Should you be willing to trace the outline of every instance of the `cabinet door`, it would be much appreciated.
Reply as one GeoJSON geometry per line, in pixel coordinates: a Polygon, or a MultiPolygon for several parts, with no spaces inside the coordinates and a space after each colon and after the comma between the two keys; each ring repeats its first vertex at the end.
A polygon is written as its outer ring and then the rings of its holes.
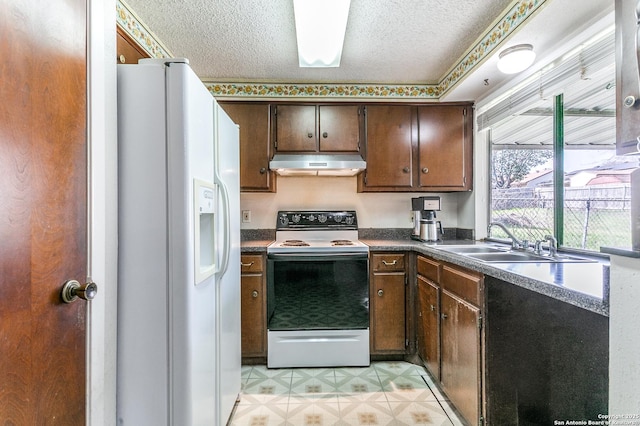
{"type": "Polygon", "coordinates": [[[316,152],[317,148],[316,105],[278,105],[276,108],[276,150],[279,152],[316,152]]]}
{"type": "Polygon", "coordinates": [[[372,282],[370,299],[372,303],[370,313],[371,317],[372,343],[371,353],[403,353],[405,349],[405,272],[383,273],[374,273],[372,277],[372,282]]]}
{"type": "Polygon", "coordinates": [[[439,305],[439,287],[418,274],[417,279],[418,307],[418,347],[419,353],[429,370],[436,379],[440,379],[440,342],[439,319],[440,314],[439,305]]]}
{"type": "Polygon", "coordinates": [[[472,119],[467,112],[467,107],[454,105],[448,106],[435,105],[418,107],[419,174],[419,184],[422,189],[427,188],[452,190],[470,189],[472,168],[472,141],[470,124],[472,119]]]}
{"type": "Polygon", "coordinates": [[[441,382],[444,389],[450,399],[470,424],[478,424],[480,413],[481,378],[480,330],[479,323],[480,313],[479,309],[464,302],[446,291],[441,290],[441,382]]]}
{"type": "Polygon", "coordinates": [[[242,191],[256,191],[275,192],[275,174],[269,171],[268,164],[271,157],[270,134],[270,113],[268,104],[251,103],[220,102],[220,104],[233,121],[240,126],[240,185],[242,191]]]}
{"type": "Polygon", "coordinates": [[[366,152],[367,168],[364,174],[364,188],[387,187],[392,187],[408,189],[412,187],[412,163],[413,159],[412,150],[412,119],[413,115],[411,106],[399,105],[386,106],[382,105],[367,105],[366,110],[366,152]]]}
{"type": "Polygon", "coordinates": [[[241,277],[241,344],[243,357],[261,357],[266,356],[266,318],[265,277],[262,268],[262,256],[242,256],[241,265],[242,274],[241,277]]]}
{"type": "Polygon", "coordinates": [[[137,64],[139,59],[150,57],[148,53],[143,49],[123,30],[118,26],[116,26],[117,33],[116,35],[117,63],[125,64],[137,64]]]}
{"type": "Polygon", "coordinates": [[[319,135],[319,150],[322,152],[359,152],[359,106],[345,105],[346,106],[326,105],[322,105],[318,107],[319,109],[320,132],[319,135]]]}

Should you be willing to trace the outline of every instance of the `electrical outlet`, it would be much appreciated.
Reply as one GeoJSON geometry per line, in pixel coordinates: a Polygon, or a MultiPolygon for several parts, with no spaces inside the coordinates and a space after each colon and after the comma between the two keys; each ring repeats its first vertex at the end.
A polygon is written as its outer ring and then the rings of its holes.
{"type": "Polygon", "coordinates": [[[242,222],[245,223],[250,223],[251,221],[251,211],[249,210],[243,210],[242,213],[242,222]]]}

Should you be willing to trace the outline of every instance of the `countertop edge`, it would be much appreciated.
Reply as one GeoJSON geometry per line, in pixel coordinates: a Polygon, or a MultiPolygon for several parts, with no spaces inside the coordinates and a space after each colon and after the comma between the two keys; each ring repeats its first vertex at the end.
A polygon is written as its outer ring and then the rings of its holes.
{"type": "Polygon", "coordinates": [[[453,263],[462,267],[468,268],[532,291],[536,292],[604,316],[609,316],[609,305],[605,287],[603,291],[604,295],[603,299],[529,277],[521,274],[515,273],[493,265],[477,261],[464,256],[438,249],[436,245],[431,245],[416,241],[396,240],[362,240],[373,251],[412,251],[429,256],[437,260],[453,263]]]}

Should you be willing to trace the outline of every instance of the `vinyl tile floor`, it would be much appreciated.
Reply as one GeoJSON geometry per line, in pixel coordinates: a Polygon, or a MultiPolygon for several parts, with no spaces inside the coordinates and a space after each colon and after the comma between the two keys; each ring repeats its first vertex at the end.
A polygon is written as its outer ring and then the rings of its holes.
{"type": "Polygon", "coordinates": [[[268,369],[264,366],[242,366],[242,390],[241,395],[228,424],[240,426],[269,426],[274,425],[297,426],[339,425],[343,426],[376,425],[464,425],[452,409],[448,400],[441,394],[424,368],[405,362],[375,362],[368,367],[346,368],[314,368],[268,369]]]}

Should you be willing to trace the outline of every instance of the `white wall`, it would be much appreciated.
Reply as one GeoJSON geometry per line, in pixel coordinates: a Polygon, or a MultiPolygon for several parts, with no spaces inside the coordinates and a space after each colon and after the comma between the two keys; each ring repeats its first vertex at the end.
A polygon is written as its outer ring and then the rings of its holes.
{"type": "MultiPolygon", "coordinates": [[[[638,331],[640,327],[640,311],[637,306],[640,299],[640,259],[617,256],[611,255],[610,282],[610,328],[609,413],[617,415],[640,415],[640,355],[640,335],[638,331]]],[[[636,417],[628,420],[635,423],[628,424],[639,424],[640,420],[636,417]]]]}
{"type": "Polygon", "coordinates": [[[278,193],[241,193],[241,210],[251,210],[252,223],[242,223],[242,229],[274,229],[277,211],[281,210],[344,209],[357,211],[359,228],[411,228],[411,198],[424,195],[440,195],[442,211],[437,214],[437,218],[442,221],[443,227],[448,228],[458,227],[458,193],[357,193],[357,177],[279,177],[277,183],[278,193]]]}

